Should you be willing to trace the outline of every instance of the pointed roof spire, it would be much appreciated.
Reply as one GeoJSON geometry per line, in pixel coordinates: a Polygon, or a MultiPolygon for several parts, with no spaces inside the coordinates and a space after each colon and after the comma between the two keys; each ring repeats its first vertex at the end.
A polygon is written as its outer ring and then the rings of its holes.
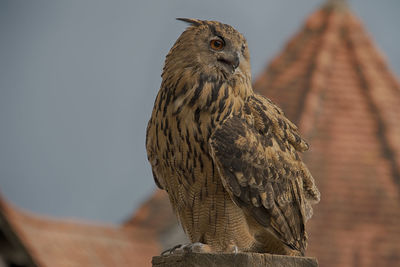
{"type": "Polygon", "coordinates": [[[301,133],[311,145],[310,153],[305,153],[303,157],[315,178],[321,193],[321,201],[315,208],[315,216],[308,222],[310,237],[308,254],[317,257],[321,266],[400,266],[400,258],[396,256],[400,250],[400,183],[400,85],[388,66],[384,58],[371,39],[359,19],[352,14],[345,1],[331,0],[308,18],[302,30],[291,40],[280,54],[256,80],[254,86],[255,90],[265,95],[281,106],[288,117],[298,125],[301,133]]]}
{"type": "Polygon", "coordinates": [[[347,10],[349,7],[348,1],[346,0],[327,0],[325,4],[324,3],[325,8],[332,9],[339,11],[347,10]]]}

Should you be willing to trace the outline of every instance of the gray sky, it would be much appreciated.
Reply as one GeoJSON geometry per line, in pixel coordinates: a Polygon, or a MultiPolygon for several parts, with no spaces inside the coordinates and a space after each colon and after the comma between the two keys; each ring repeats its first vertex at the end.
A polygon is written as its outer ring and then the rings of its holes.
{"type": "MultiPolygon", "coordinates": [[[[0,191],[11,202],[30,211],[57,216],[70,217],[108,222],[119,222],[128,217],[155,188],[146,156],[144,144],[146,126],[161,80],[160,76],[165,55],[187,25],[175,20],[176,16],[218,20],[232,25],[245,35],[249,43],[254,78],[264,68],[268,61],[282,49],[282,45],[299,29],[306,16],[316,9],[324,1],[318,0],[196,1],[181,0],[139,1],[102,1],[96,0],[50,1],[10,1],[0,0],[0,191]]],[[[351,4],[353,11],[361,18],[381,49],[386,54],[394,73],[400,75],[400,0],[352,0],[351,4]]]]}

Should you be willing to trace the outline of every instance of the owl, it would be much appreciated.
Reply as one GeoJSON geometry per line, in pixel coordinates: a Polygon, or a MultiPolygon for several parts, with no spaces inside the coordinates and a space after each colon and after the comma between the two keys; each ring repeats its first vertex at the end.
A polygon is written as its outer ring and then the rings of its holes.
{"type": "Polygon", "coordinates": [[[297,153],[308,149],[307,143],[300,137],[297,127],[287,119],[281,109],[268,99],[255,93],[252,88],[249,51],[246,39],[233,27],[219,22],[194,19],[177,19],[189,23],[189,27],[181,34],[167,55],[162,74],[162,81],[147,128],[146,137],[146,149],[156,185],[167,192],[174,211],[191,243],[181,246],[185,249],[203,252],[253,252],[289,255],[304,255],[307,243],[305,224],[312,214],[311,204],[319,202],[320,194],[309,171],[297,153]]]}

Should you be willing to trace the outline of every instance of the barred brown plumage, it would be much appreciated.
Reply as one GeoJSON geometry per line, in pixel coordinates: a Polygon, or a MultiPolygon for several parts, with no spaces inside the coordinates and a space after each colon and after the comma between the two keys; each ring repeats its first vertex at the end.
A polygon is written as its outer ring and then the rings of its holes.
{"type": "Polygon", "coordinates": [[[296,126],[285,117],[283,111],[268,99],[254,93],[251,83],[249,52],[245,38],[231,26],[217,22],[191,19],[180,19],[191,24],[178,39],[167,55],[162,75],[162,82],[147,129],[146,138],[146,148],[156,184],[167,191],[172,205],[190,241],[199,245],[190,247],[206,251],[226,252],[235,250],[295,255],[304,255],[306,244],[305,222],[312,216],[311,204],[319,202],[319,192],[310,173],[296,152],[308,150],[308,145],[300,136],[296,126]]]}

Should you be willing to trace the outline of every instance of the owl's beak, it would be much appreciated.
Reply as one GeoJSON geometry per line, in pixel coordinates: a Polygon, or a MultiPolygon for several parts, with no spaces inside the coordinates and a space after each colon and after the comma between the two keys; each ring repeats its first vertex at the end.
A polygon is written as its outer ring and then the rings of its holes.
{"type": "Polygon", "coordinates": [[[233,71],[235,71],[238,66],[239,66],[240,62],[240,53],[238,52],[232,52],[234,53],[225,54],[217,60],[229,66],[232,70],[233,71]]]}
{"type": "Polygon", "coordinates": [[[233,57],[232,64],[233,68],[235,69],[239,66],[240,62],[240,56],[239,52],[235,52],[233,57]]]}

